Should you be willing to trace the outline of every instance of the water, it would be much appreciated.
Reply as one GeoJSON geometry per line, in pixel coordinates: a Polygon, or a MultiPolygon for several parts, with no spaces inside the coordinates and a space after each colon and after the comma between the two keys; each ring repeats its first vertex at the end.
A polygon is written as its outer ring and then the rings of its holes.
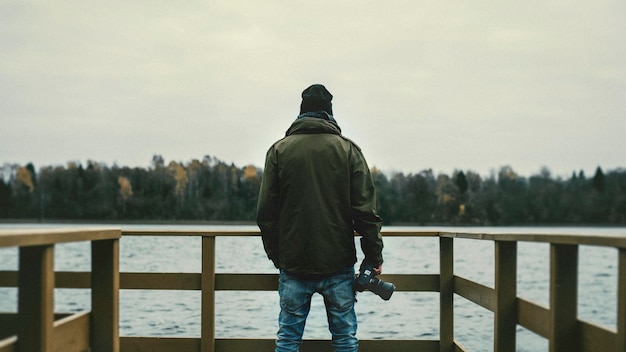
{"type": "MultiPolygon", "coordinates": [[[[120,295],[120,335],[125,336],[165,336],[196,337],[200,335],[200,291],[121,290],[120,295]]],[[[357,311],[359,323],[359,337],[365,339],[439,339],[439,300],[437,292],[395,292],[390,301],[383,301],[372,293],[358,293],[357,311]]],[[[580,246],[578,318],[616,330],[617,282],[617,250],[611,248],[580,246]]],[[[217,291],[216,296],[216,338],[272,338],[277,330],[278,296],[275,292],[217,291]]],[[[201,272],[201,240],[197,237],[142,237],[122,237],[120,244],[120,272],[201,272]]],[[[413,273],[435,274],[439,272],[439,238],[396,238],[386,237],[384,273],[405,274],[413,273]]],[[[549,305],[549,244],[519,242],[518,247],[518,295],[545,307],[549,305]]],[[[219,237],[216,243],[216,273],[277,273],[270,261],[266,259],[259,237],[219,237]]],[[[494,314],[455,295],[455,338],[471,351],[492,351],[494,314]]],[[[455,274],[491,287],[494,283],[493,242],[455,239],[455,274]]],[[[55,271],[86,271],[90,269],[90,248],[88,243],[58,244],[55,249],[55,271]]],[[[55,312],[76,312],[90,309],[90,291],[82,289],[55,289],[55,312]]],[[[322,298],[315,295],[304,338],[329,339],[322,298]]],[[[508,231],[578,233],[608,233],[626,235],[626,228],[566,228],[532,229],[497,228],[498,232],[508,231]]],[[[548,351],[548,341],[518,326],[518,351],[548,351]]],[[[0,287],[0,311],[15,312],[17,289],[0,287]]],[[[1,248],[0,253],[0,270],[17,270],[17,248],[1,248]]],[[[494,229],[475,228],[471,231],[494,229]]],[[[180,228],[207,228],[198,226],[180,228]]],[[[11,226],[1,224],[0,229],[11,226]]],[[[138,226],[121,226],[126,229],[138,226]]]]}

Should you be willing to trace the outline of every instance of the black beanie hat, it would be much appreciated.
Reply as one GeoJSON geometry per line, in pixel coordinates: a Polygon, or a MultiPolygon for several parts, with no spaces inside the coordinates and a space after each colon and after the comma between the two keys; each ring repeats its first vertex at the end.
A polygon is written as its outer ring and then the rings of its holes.
{"type": "Polygon", "coordinates": [[[326,111],[329,115],[333,115],[332,110],[332,105],[331,101],[333,97],[331,93],[321,84],[314,84],[307,88],[302,92],[302,101],[300,111],[300,115],[307,112],[326,111]]]}

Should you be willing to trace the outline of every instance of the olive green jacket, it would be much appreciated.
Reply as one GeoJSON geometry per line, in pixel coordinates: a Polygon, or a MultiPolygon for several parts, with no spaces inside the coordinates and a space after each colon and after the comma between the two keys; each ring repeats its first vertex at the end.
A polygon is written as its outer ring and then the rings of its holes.
{"type": "Polygon", "coordinates": [[[268,151],[257,207],[257,223],[261,231],[265,251],[276,267],[295,274],[325,275],[333,273],[356,263],[354,232],[362,236],[361,245],[366,260],[374,265],[382,263],[382,238],[379,232],[383,221],[377,216],[375,190],[369,168],[359,146],[341,135],[341,130],[334,122],[314,117],[303,117],[296,120],[288,130],[285,137],[274,144],[268,151]]]}

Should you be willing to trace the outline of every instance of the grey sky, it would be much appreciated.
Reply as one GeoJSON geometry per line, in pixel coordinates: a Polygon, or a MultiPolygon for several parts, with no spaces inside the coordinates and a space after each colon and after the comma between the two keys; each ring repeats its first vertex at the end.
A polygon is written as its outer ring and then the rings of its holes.
{"type": "Polygon", "coordinates": [[[49,2],[0,0],[0,163],[34,163],[36,167],[90,159],[111,165],[147,167],[154,154],[161,154],[166,160],[187,161],[209,155],[243,166],[250,163],[262,167],[266,149],[284,133],[299,111],[300,92],[311,83],[323,83],[334,94],[334,113],[345,134],[361,146],[370,164],[386,171],[416,172],[428,168],[450,174],[455,169],[472,170],[484,175],[507,164],[526,177],[546,166],[557,176],[581,170],[591,175],[598,164],[607,170],[623,167],[626,147],[626,2],[622,0],[578,1],[340,1],[108,1],[104,2],[72,1],[49,2]]]}

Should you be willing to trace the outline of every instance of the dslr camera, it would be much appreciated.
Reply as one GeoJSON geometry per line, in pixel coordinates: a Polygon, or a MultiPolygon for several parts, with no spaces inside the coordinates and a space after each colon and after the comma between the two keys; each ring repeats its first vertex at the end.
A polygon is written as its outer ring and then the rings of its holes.
{"type": "Polygon", "coordinates": [[[395,289],[395,285],[391,283],[385,282],[375,277],[372,265],[363,261],[361,265],[359,270],[359,274],[356,278],[354,282],[354,287],[356,291],[361,292],[367,289],[372,292],[379,296],[384,300],[389,300],[395,289]]]}

